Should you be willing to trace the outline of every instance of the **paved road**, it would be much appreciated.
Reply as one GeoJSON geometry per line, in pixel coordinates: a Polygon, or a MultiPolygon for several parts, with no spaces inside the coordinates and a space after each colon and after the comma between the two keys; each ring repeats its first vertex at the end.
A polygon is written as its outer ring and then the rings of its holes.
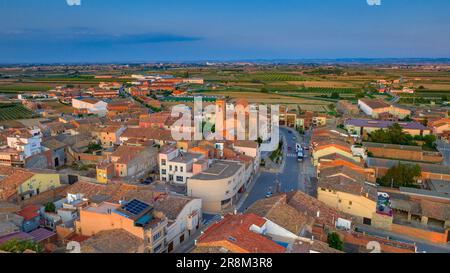
{"type": "MultiPolygon", "coordinates": [[[[243,212],[251,206],[255,202],[260,199],[265,198],[266,193],[269,191],[275,192],[277,188],[276,181],[280,181],[280,192],[288,192],[296,190],[300,190],[305,192],[309,189],[308,185],[310,176],[314,175],[314,169],[311,164],[309,156],[303,162],[299,163],[297,160],[297,156],[295,150],[295,143],[303,143],[303,139],[294,131],[284,128],[280,128],[281,137],[285,139],[287,144],[284,149],[285,159],[285,163],[284,168],[280,174],[264,172],[261,173],[242,205],[238,210],[239,212],[243,212]],[[292,148],[289,150],[286,148],[288,147],[292,148]]],[[[309,141],[309,136],[305,140],[309,141]]]]}
{"type": "Polygon", "coordinates": [[[440,140],[437,140],[437,147],[439,151],[443,154],[444,160],[444,165],[449,166],[450,166],[450,143],[446,143],[440,140]]]}

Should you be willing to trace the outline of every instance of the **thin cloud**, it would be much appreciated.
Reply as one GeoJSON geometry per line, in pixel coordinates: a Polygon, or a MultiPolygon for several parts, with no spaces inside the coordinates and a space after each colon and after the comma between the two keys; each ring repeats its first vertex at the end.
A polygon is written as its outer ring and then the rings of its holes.
{"type": "Polygon", "coordinates": [[[144,33],[122,34],[112,34],[102,33],[90,28],[84,27],[71,27],[63,30],[26,29],[16,29],[0,32],[0,41],[21,42],[31,41],[35,42],[56,43],[66,43],[64,42],[88,45],[121,45],[167,43],[184,42],[191,42],[203,40],[203,38],[192,36],[181,35],[169,33],[144,33]]]}

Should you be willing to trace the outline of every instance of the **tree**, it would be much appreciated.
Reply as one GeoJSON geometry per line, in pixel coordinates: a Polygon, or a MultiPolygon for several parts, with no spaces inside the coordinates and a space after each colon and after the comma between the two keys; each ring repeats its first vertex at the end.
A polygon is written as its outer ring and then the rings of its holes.
{"type": "Polygon", "coordinates": [[[380,182],[381,186],[398,188],[401,187],[413,187],[413,188],[417,187],[417,180],[421,175],[421,167],[416,164],[403,164],[399,162],[398,165],[394,166],[387,171],[386,175],[381,178],[380,182]]]}
{"type": "Polygon", "coordinates": [[[340,237],[338,233],[334,232],[330,233],[329,233],[327,238],[327,242],[330,247],[341,251],[343,250],[343,242],[340,237]]]}
{"type": "Polygon", "coordinates": [[[427,135],[423,137],[423,141],[425,142],[423,146],[423,148],[427,149],[436,149],[436,140],[437,140],[435,135],[427,135]]]}
{"type": "Polygon", "coordinates": [[[45,206],[45,212],[50,213],[54,213],[56,210],[56,208],[53,202],[48,202],[45,206]]]}
{"type": "Polygon", "coordinates": [[[91,153],[102,149],[102,145],[98,143],[94,142],[90,142],[92,143],[89,143],[88,148],[88,153],[91,153]]]}
{"type": "Polygon", "coordinates": [[[332,92],[331,96],[329,97],[332,99],[340,99],[340,96],[338,92],[332,92]]]}
{"type": "Polygon", "coordinates": [[[365,93],[363,92],[358,92],[355,96],[356,99],[360,99],[365,97],[365,93]]]}
{"type": "Polygon", "coordinates": [[[412,136],[403,132],[403,128],[397,123],[394,123],[394,124],[386,129],[380,129],[375,131],[370,134],[369,139],[370,141],[378,143],[396,144],[401,145],[417,145],[413,140],[412,136]]]}
{"type": "Polygon", "coordinates": [[[8,241],[0,246],[0,250],[13,253],[22,253],[27,250],[35,251],[35,252],[39,253],[43,251],[42,246],[41,246],[37,243],[33,241],[27,240],[19,240],[15,239],[8,241]]]}

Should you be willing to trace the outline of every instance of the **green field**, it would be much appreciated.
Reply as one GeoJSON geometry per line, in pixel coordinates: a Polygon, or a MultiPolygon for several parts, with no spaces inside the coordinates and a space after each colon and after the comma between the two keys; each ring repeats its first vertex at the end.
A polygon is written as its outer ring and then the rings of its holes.
{"type": "Polygon", "coordinates": [[[270,72],[266,73],[262,73],[245,75],[248,77],[252,79],[252,81],[278,82],[279,81],[303,81],[306,79],[302,76],[300,75],[285,73],[270,72]]]}
{"type": "Polygon", "coordinates": [[[15,85],[10,84],[6,85],[0,85],[0,92],[7,93],[11,93],[30,92],[42,92],[49,91],[51,88],[51,86],[35,85],[15,85]]]}
{"type": "Polygon", "coordinates": [[[7,120],[24,119],[31,118],[33,115],[32,111],[20,104],[3,104],[1,105],[0,106],[0,120],[7,120]]]}

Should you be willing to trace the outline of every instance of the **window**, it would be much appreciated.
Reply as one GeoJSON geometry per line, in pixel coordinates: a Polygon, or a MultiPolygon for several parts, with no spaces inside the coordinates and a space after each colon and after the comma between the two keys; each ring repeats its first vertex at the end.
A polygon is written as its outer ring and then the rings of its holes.
{"type": "Polygon", "coordinates": [[[175,171],[178,172],[178,166],[175,166],[175,171]]]}
{"type": "Polygon", "coordinates": [[[183,176],[177,176],[176,179],[177,182],[183,182],[184,180],[183,176]]]}
{"type": "Polygon", "coordinates": [[[351,206],[352,205],[352,201],[349,201],[349,205],[351,206]]]}
{"type": "Polygon", "coordinates": [[[180,245],[184,240],[184,234],[180,236],[180,245]]]}
{"type": "Polygon", "coordinates": [[[153,235],[153,241],[154,241],[158,240],[161,236],[161,232],[159,232],[153,235]]]}
{"type": "Polygon", "coordinates": [[[161,169],[161,174],[165,175],[166,173],[166,169],[161,169]]]}
{"type": "Polygon", "coordinates": [[[169,171],[172,171],[172,165],[169,166],[169,171]]]}
{"type": "Polygon", "coordinates": [[[166,166],[166,160],[164,159],[161,160],[161,165],[164,166],[166,166]]]}
{"type": "Polygon", "coordinates": [[[184,170],[183,166],[180,166],[180,172],[183,172],[184,170]]]}
{"type": "Polygon", "coordinates": [[[154,248],[154,252],[159,252],[161,250],[162,244],[160,244],[154,248]]]}

